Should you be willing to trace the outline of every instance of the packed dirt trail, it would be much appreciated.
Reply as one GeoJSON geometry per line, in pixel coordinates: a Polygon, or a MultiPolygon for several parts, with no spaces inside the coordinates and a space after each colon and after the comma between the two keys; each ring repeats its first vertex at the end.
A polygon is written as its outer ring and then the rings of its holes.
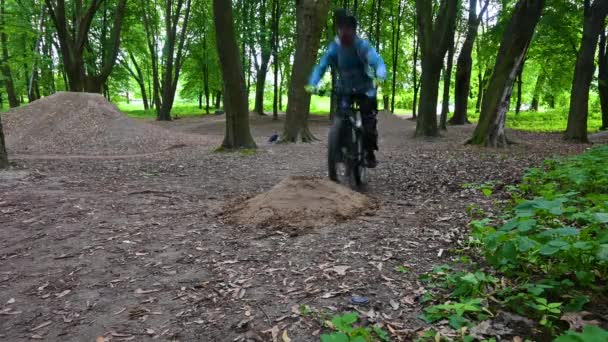
{"type": "Polygon", "coordinates": [[[518,181],[523,169],[555,154],[578,152],[588,146],[564,144],[559,136],[512,132],[510,136],[521,143],[506,150],[485,149],[463,145],[473,127],[451,127],[443,137],[433,140],[414,139],[414,122],[383,113],[380,119],[381,143],[380,166],[371,173],[372,180],[366,195],[370,208],[361,211],[362,216],[314,225],[290,223],[290,216],[271,225],[251,225],[228,214],[241,202],[269,190],[288,177],[325,178],[327,118],[315,118],[310,125],[320,141],[310,144],[284,145],[265,142],[273,132],[281,132],[282,122],[273,122],[271,117],[252,116],[252,130],[260,147],[256,153],[215,153],[223,134],[223,116],[184,119],[155,125],[175,134],[201,135],[203,142],[159,152],[114,158],[92,151],[87,154],[75,148],[81,158],[18,153],[14,169],[0,174],[0,341],[27,341],[34,339],[49,341],[167,341],[272,341],[273,333],[286,334],[294,341],[318,341],[322,323],[300,307],[337,314],[358,309],[370,321],[381,323],[393,332],[393,340],[409,340],[426,325],[417,318],[420,312],[419,298],[425,291],[417,276],[455,257],[454,249],[465,247],[468,217],[465,209],[472,203],[488,209],[502,194],[499,186],[495,197],[488,199],[463,184],[495,181],[507,184],[518,181]],[[370,298],[368,306],[352,306],[348,301],[354,294],[370,298]],[[395,272],[396,266],[403,266],[409,272],[395,272]]]}

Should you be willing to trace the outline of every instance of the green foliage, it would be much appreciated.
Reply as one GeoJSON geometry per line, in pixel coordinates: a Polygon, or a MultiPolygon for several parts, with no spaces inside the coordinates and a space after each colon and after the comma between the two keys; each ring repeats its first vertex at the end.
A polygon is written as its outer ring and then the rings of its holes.
{"type": "MultiPolygon", "coordinates": [[[[528,170],[521,184],[509,190],[513,193],[513,201],[505,207],[499,219],[491,216],[472,221],[470,242],[485,256],[485,260],[502,279],[479,270],[474,272],[458,271],[449,266],[440,266],[422,277],[434,294],[436,301],[443,298],[444,303],[426,308],[423,317],[428,323],[446,319],[454,329],[470,326],[472,322],[485,319],[498,309],[511,311],[538,320],[548,333],[556,335],[560,328],[556,323],[564,312],[581,312],[595,292],[600,291],[608,278],[608,179],[608,146],[602,146],[577,156],[547,161],[539,168],[528,170]]],[[[560,337],[560,341],[594,341],[602,332],[596,328],[589,328],[580,334],[572,332],[560,337]]],[[[482,189],[483,186],[468,186],[482,189]]]]}
{"type": "Polygon", "coordinates": [[[321,342],[370,342],[379,341],[386,342],[390,341],[388,333],[379,326],[366,327],[362,326],[355,326],[355,324],[359,319],[358,313],[347,313],[340,316],[335,316],[331,321],[327,321],[325,324],[335,332],[327,334],[321,334],[321,342]]]}
{"type": "Polygon", "coordinates": [[[582,333],[575,332],[571,331],[566,332],[565,334],[557,338],[554,342],[583,342],[608,341],[608,331],[596,326],[586,326],[582,333]]]}

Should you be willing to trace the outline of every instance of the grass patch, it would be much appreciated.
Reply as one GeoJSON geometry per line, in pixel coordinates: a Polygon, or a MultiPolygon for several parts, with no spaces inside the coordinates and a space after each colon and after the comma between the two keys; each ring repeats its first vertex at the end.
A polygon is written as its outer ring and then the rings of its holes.
{"type": "MultiPolygon", "coordinates": [[[[508,112],[506,124],[508,128],[519,130],[537,132],[563,132],[566,130],[568,118],[568,108],[562,109],[555,109],[544,111],[534,112],[528,111],[517,114],[514,112],[508,112]]],[[[588,128],[589,132],[597,132],[602,125],[601,118],[601,113],[597,112],[591,112],[588,121],[588,128]]],[[[479,119],[479,114],[469,110],[469,119],[476,124],[479,119]]]]}
{"type": "MultiPolygon", "coordinates": [[[[171,117],[193,117],[207,115],[205,109],[199,109],[197,104],[193,103],[178,103],[173,106],[171,113],[171,117]]],[[[118,103],[117,105],[120,110],[125,113],[130,117],[134,118],[149,119],[156,119],[156,110],[144,110],[140,104],[134,104],[118,103]]],[[[210,109],[211,116],[215,111],[215,109],[210,109]]]]}
{"type": "MultiPolygon", "coordinates": [[[[423,318],[430,323],[446,319],[454,330],[465,332],[480,321],[492,319],[501,309],[536,320],[542,332],[540,336],[576,335],[562,319],[568,312],[576,315],[585,310],[593,311],[588,304],[600,302],[608,275],[608,146],[602,146],[575,157],[546,161],[542,167],[529,170],[520,185],[510,188],[512,200],[502,208],[502,215],[498,216],[477,212],[480,217],[471,223],[472,230],[470,239],[472,255],[483,255],[483,263],[490,268],[484,271],[480,266],[465,266],[465,271],[457,271],[451,266],[438,267],[422,278],[433,291],[430,297],[432,305],[427,306],[423,318]]],[[[585,329],[582,334],[599,334],[603,336],[608,333],[598,328],[585,329]]]]}

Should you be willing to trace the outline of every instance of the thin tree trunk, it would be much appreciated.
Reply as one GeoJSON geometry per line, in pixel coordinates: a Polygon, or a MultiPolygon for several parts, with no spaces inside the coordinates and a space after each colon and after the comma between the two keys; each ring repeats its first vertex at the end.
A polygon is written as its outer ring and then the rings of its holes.
{"type": "Polygon", "coordinates": [[[525,62],[526,62],[525,58],[522,62],[517,75],[517,90],[518,88],[516,107],[516,111],[515,111],[517,115],[521,112],[522,100],[523,77],[523,73],[525,66],[525,62]]]}
{"type": "Polygon", "coordinates": [[[280,86],[279,81],[279,74],[280,64],[278,52],[279,52],[280,32],[279,33],[280,13],[280,0],[273,0],[273,35],[272,39],[273,43],[272,45],[273,59],[274,82],[273,103],[273,120],[278,121],[279,103],[279,90],[280,86]]]}
{"type": "Polygon", "coordinates": [[[383,7],[382,6],[383,0],[378,0],[378,6],[375,14],[376,18],[376,29],[375,36],[376,52],[377,50],[379,54],[380,52],[380,40],[382,12],[383,7]]]}
{"type": "Polygon", "coordinates": [[[2,123],[1,116],[0,117],[0,169],[3,169],[8,168],[9,164],[6,148],[5,139],[2,123]]]}
{"type": "Polygon", "coordinates": [[[0,0],[0,42],[2,45],[2,60],[1,67],[10,108],[20,107],[20,102],[17,96],[11,71],[9,63],[8,36],[6,32],[5,23],[5,0],[0,0]]]}
{"type": "Polygon", "coordinates": [[[261,0],[260,7],[260,11],[257,15],[260,17],[259,28],[259,42],[261,49],[261,63],[258,67],[256,58],[256,90],[254,108],[255,112],[260,115],[265,115],[264,110],[264,102],[266,78],[268,71],[268,67],[272,51],[272,47],[273,43],[271,39],[268,40],[266,14],[267,0],[261,0]]]}
{"type": "Polygon", "coordinates": [[[160,110],[158,119],[164,121],[171,121],[171,113],[176,93],[180,73],[183,62],[183,52],[188,34],[188,28],[191,6],[191,0],[178,0],[175,9],[173,9],[173,1],[167,0],[165,10],[166,10],[165,17],[166,40],[163,52],[165,61],[164,66],[165,68],[162,80],[162,106],[160,110]],[[184,12],[181,24],[181,31],[178,39],[178,27],[182,13],[182,7],[184,12]]]}
{"type": "MultiPolygon", "coordinates": [[[[477,13],[477,0],[470,0],[469,5],[469,9],[468,30],[459,56],[457,62],[455,86],[455,108],[453,117],[448,121],[453,125],[462,125],[469,123],[468,118],[468,104],[471,85],[472,63],[472,52],[480,24],[487,9],[490,1],[486,0],[484,5],[479,15],[477,13]]],[[[481,85],[481,77],[480,82],[481,85]]]]}
{"type": "MultiPolygon", "coordinates": [[[[242,68],[239,53],[234,26],[233,14],[231,1],[219,0],[213,0],[213,6],[216,34],[217,50],[224,83],[226,119],[226,128],[225,135],[222,147],[226,149],[253,148],[257,147],[250,132],[248,107],[242,68]]],[[[218,100],[222,95],[218,94],[218,100]]]]}
{"type": "Polygon", "coordinates": [[[603,30],[600,36],[599,51],[598,62],[599,60],[598,87],[598,91],[600,99],[601,108],[602,114],[602,124],[601,129],[604,130],[608,129],[608,51],[607,49],[608,47],[606,43],[607,39],[605,30],[603,30]]]}
{"type": "Polygon", "coordinates": [[[129,52],[129,58],[135,70],[132,70],[129,66],[127,61],[123,61],[125,67],[138,84],[142,97],[142,101],[144,106],[144,110],[149,110],[149,105],[145,82],[143,73],[134,55],[129,52]]]}
{"type": "Polygon", "coordinates": [[[216,98],[216,103],[215,101],[216,107],[220,111],[224,109],[222,105],[223,102],[225,102],[222,96],[222,91],[217,91],[216,98]]]}
{"type": "Polygon", "coordinates": [[[585,11],[585,15],[583,33],[581,45],[578,53],[571,93],[570,102],[570,107],[567,128],[565,134],[565,138],[570,140],[582,142],[588,142],[587,130],[589,90],[593,77],[595,69],[595,53],[597,48],[599,35],[604,26],[604,21],[608,12],[608,1],[602,0],[595,0],[590,9],[585,11]]]}
{"type": "Polygon", "coordinates": [[[442,104],[442,109],[440,117],[440,128],[443,130],[447,130],[447,119],[449,112],[450,93],[451,85],[452,73],[454,56],[455,52],[455,42],[452,34],[452,40],[451,45],[448,51],[447,66],[444,71],[444,82],[442,104]]]}
{"type": "Polygon", "coordinates": [[[421,136],[433,137],[438,135],[437,114],[438,90],[443,62],[451,41],[451,37],[455,28],[458,5],[458,0],[442,0],[435,20],[433,20],[433,3],[425,0],[416,0],[416,7],[418,23],[419,37],[421,45],[422,57],[422,70],[419,114],[417,118],[416,135],[421,136]]]}
{"type": "Polygon", "coordinates": [[[391,102],[390,106],[390,110],[393,114],[395,110],[396,82],[399,56],[400,45],[399,47],[401,28],[401,22],[403,15],[402,11],[403,5],[403,1],[399,0],[398,2],[397,15],[397,19],[393,16],[392,20],[393,24],[392,37],[392,48],[393,56],[392,60],[393,64],[391,102]]]}
{"type": "Polygon", "coordinates": [[[533,98],[531,104],[531,110],[535,112],[539,110],[540,96],[541,98],[542,91],[546,77],[546,75],[543,70],[539,75],[538,75],[534,91],[533,98]]]}
{"type": "Polygon", "coordinates": [[[417,19],[418,18],[414,17],[414,29],[413,46],[414,44],[413,51],[414,51],[413,56],[413,82],[414,90],[413,107],[412,109],[414,121],[417,117],[418,93],[419,88],[418,75],[418,66],[419,46],[419,41],[417,31],[417,19]]]}
{"type": "Polygon", "coordinates": [[[330,0],[318,0],[314,1],[302,0],[296,0],[296,28],[297,32],[295,57],[292,70],[286,118],[282,140],[285,142],[296,142],[300,140],[303,142],[309,142],[315,139],[308,127],[308,121],[311,96],[305,92],[304,88],[308,80],[309,73],[315,62],[320,43],[323,26],[326,21],[328,15],[330,0]]]}
{"type": "Polygon", "coordinates": [[[480,120],[469,143],[494,147],[505,147],[508,143],[505,131],[505,125],[508,106],[510,101],[515,78],[524,60],[538,22],[540,18],[545,4],[544,0],[519,0],[515,7],[511,18],[504,33],[497,57],[494,71],[488,86],[487,92],[484,96],[480,120]]]}

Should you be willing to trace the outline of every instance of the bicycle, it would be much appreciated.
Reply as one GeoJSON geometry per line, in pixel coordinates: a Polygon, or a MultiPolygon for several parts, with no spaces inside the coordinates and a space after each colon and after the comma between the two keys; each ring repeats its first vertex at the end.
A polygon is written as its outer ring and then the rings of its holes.
{"type": "Polygon", "coordinates": [[[366,151],[363,145],[363,140],[364,128],[362,122],[362,117],[357,103],[354,100],[348,112],[344,113],[339,113],[334,117],[328,140],[328,165],[329,177],[332,181],[358,189],[368,185],[368,170],[366,166],[366,151]]]}

